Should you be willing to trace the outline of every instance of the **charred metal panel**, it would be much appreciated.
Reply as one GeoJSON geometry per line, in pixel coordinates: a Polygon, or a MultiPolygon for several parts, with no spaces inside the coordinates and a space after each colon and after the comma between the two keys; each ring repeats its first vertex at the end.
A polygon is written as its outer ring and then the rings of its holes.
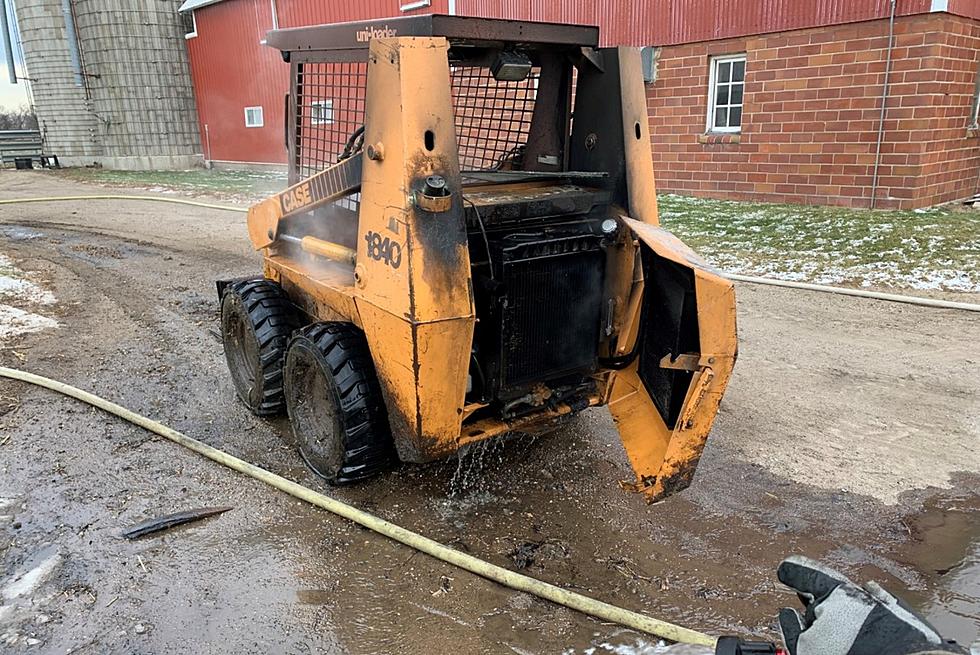
{"type": "Polygon", "coordinates": [[[623,142],[622,108],[618,53],[614,50],[604,48],[601,52],[602,70],[589,66],[584,66],[578,71],[570,150],[569,166],[572,171],[600,171],[609,174],[603,185],[611,192],[611,202],[627,209],[629,204],[627,185],[625,146],[623,142]]]}
{"type": "Polygon", "coordinates": [[[646,284],[639,340],[639,375],[668,428],[673,429],[679,416],[693,376],[692,371],[662,368],[661,362],[666,355],[674,359],[681,355],[700,352],[695,280],[693,270],[661,257],[644,248],[643,253],[643,267],[646,284]]]}

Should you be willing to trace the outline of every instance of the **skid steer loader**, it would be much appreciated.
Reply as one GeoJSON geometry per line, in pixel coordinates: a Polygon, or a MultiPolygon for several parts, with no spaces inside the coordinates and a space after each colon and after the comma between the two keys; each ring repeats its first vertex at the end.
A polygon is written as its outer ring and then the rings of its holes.
{"type": "Polygon", "coordinates": [[[254,414],[287,413],[301,454],[312,469],[333,485],[366,478],[398,462],[427,462],[508,433],[544,434],[587,407],[608,405],[637,478],[622,485],[654,500],[689,486],[737,356],[734,287],[675,237],[659,227],[641,61],[635,48],[598,48],[598,27],[429,15],[271,31],[266,38],[291,66],[285,126],[291,187],[249,209],[250,241],[265,257],[262,277],[218,282],[224,350],[237,393],[254,414]]]}

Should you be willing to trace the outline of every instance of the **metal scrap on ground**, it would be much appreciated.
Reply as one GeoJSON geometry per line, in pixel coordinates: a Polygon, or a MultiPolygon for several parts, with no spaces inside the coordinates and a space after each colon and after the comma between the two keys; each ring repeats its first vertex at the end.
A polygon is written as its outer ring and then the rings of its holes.
{"type": "Polygon", "coordinates": [[[187,523],[196,521],[231,510],[233,507],[209,507],[182,511],[144,521],[123,532],[122,536],[127,539],[134,539],[165,530],[187,523]]]}

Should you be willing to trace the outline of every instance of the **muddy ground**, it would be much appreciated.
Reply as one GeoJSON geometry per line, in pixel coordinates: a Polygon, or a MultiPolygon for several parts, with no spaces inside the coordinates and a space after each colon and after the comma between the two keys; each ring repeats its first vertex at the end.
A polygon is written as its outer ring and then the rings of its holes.
{"type": "MultiPolygon", "coordinates": [[[[457,462],[403,467],[370,483],[328,492],[369,511],[496,563],[599,598],[710,632],[774,636],[776,609],[796,600],[774,582],[774,566],[789,552],[821,557],[859,579],[874,578],[905,594],[949,635],[969,643],[980,633],[980,326],[978,315],[744,284],[738,290],[741,359],[692,487],[653,507],[615,485],[630,472],[607,411],[591,410],[546,439],[516,440],[457,462]]],[[[439,563],[214,464],[146,432],[49,392],[6,381],[0,383],[0,651],[58,653],[358,653],[509,652],[520,653],[655,652],[655,640],[515,592],[439,563]],[[144,518],[212,504],[235,507],[225,514],[138,541],[123,540],[119,532],[144,518]]],[[[240,213],[128,201],[0,206],[0,251],[58,299],[39,311],[60,326],[3,340],[0,362],[78,385],[313,488],[323,488],[290,445],[285,423],[255,419],[236,401],[214,330],[217,304],[212,280],[257,272],[240,213]]],[[[95,192],[93,188],[33,173],[2,172],[0,198],[95,192]]]]}

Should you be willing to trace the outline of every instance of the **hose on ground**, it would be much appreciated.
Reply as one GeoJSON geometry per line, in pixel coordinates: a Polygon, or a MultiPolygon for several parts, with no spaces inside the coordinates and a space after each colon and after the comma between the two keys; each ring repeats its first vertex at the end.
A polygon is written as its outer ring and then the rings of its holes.
{"type": "Polygon", "coordinates": [[[373,531],[440,560],[513,589],[528,593],[603,620],[615,623],[674,642],[715,647],[717,639],[709,635],[603,602],[509,570],[461,552],[289,480],[185,435],[162,424],[95,395],[62,382],[15,369],[0,367],[0,377],[22,381],[66,395],[110,413],[174,442],[227,467],[270,485],[299,499],[354,522],[373,531]]]}
{"type": "Polygon", "coordinates": [[[0,200],[0,205],[42,202],[55,202],[89,200],[124,200],[147,201],[166,202],[212,209],[246,213],[248,209],[237,207],[203,202],[179,198],[172,198],[160,196],[128,195],[120,194],[102,194],[98,195],[70,196],[39,197],[8,199],[0,200]]]}
{"type": "MultiPolygon", "coordinates": [[[[750,283],[838,294],[929,307],[980,312],[980,304],[951,301],[838,287],[749,276],[725,272],[726,277],[733,280],[750,283]]],[[[112,194],[97,195],[44,197],[23,198],[0,200],[0,205],[39,202],[91,200],[137,200],[165,202],[243,213],[249,211],[244,208],[200,202],[178,198],[151,196],[112,194]]]]}
{"type": "Polygon", "coordinates": [[[860,297],[885,301],[903,303],[935,308],[953,309],[980,312],[980,304],[935,299],[839,287],[748,276],[738,274],[724,273],[725,277],[736,281],[805,290],[860,297]]]}

